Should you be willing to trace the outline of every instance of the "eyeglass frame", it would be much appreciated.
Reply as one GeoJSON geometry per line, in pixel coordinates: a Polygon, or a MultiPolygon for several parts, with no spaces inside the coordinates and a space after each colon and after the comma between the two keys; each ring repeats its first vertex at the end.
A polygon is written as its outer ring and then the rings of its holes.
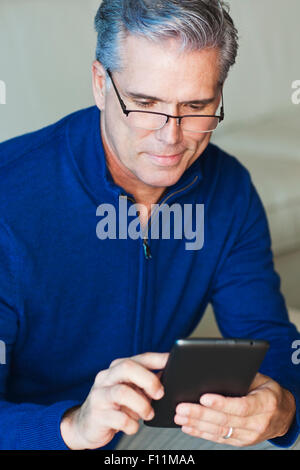
{"type": "MultiPolygon", "coordinates": [[[[129,113],[133,112],[160,115],[167,117],[166,121],[160,128],[154,129],[152,131],[161,129],[169,122],[169,118],[173,118],[177,119],[177,124],[180,125],[181,121],[184,117],[214,117],[219,119],[218,125],[223,121],[225,116],[224,111],[223,85],[221,88],[221,99],[222,99],[220,111],[220,115],[189,115],[175,116],[164,113],[151,111],[141,110],[137,110],[127,109],[125,104],[121,97],[112,77],[112,73],[108,67],[106,70],[109,77],[112,83],[122,110],[124,114],[128,117],[129,113]]],[[[214,130],[204,131],[188,131],[186,132],[205,133],[213,132],[216,128],[214,130]]]]}

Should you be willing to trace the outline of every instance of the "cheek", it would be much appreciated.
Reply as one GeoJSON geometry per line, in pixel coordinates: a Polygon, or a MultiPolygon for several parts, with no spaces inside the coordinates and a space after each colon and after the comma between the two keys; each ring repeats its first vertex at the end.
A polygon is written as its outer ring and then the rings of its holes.
{"type": "Polygon", "coordinates": [[[143,140],[147,138],[149,134],[149,131],[141,129],[133,129],[129,127],[126,121],[126,116],[122,112],[121,108],[115,106],[115,103],[110,103],[105,114],[105,120],[107,132],[110,136],[110,138],[118,142],[118,147],[120,146],[124,149],[130,148],[132,153],[139,148],[139,143],[142,147],[143,140]]]}
{"type": "Polygon", "coordinates": [[[140,129],[133,130],[126,125],[123,120],[118,119],[110,113],[110,116],[106,116],[105,123],[106,121],[106,134],[109,141],[114,152],[118,157],[122,163],[131,168],[133,162],[135,161],[139,153],[144,151],[148,148],[145,144],[149,131],[140,130],[140,129]]]}
{"type": "Polygon", "coordinates": [[[194,136],[187,137],[184,139],[185,147],[191,151],[196,152],[203,147],[209,139],[209,135],[205,134],[204,134],[199,137],[199,136],[192,137],[194,136]]]}
{"type": "Polygon", "coordinates": [[[185,144],[187,149],[186,156],[186,163],[187,167],[191,166],[199,157],[203,152],[207,146],[209,142],[210,138],[210,134],[204,134],[199,140],[199,137],[186,139],[185,144]]]}

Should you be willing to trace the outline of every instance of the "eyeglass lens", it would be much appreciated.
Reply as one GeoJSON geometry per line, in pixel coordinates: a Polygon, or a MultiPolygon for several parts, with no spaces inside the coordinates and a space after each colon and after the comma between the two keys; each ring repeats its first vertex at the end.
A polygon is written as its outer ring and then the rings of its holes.
{"type": "MultiPolygon", "coordinates": [[[[132,111],[127,115],[128,124],[133,127],[149,130],[157,130],[163,127],[166,123],[168,119],[167,116],[157,114],[153,114],[144,112],[136,112],[132,111]]],[[[191,116],[193,117],[185,117],[181,118],[181,129],[186,131],[203,133],[201,132],[209,132],[215,130],[218,125],[219,121],[218,117],[191,116]]]]}

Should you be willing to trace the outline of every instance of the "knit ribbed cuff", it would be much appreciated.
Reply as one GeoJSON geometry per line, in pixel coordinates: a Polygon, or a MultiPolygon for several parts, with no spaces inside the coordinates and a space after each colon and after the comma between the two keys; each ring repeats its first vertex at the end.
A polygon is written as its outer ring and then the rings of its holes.
{"type": "Polygon", "coordinates": [[[81,404],[80,402],[73,400],[67,401],[59,402],[49,406],[41,406],[37,409],[24,412],[19,424],[17,444],[17,450],[69,450],[64,441],[61,435],[60,428],[61,421],[64,414],[68,409],[81,404]]]}

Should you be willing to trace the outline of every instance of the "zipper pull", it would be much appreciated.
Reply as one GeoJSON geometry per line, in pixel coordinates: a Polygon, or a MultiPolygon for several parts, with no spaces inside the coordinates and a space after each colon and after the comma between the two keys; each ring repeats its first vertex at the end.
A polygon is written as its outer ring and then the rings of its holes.
{"type": "Polygon", "coordinates": [[[143,242],[144,254],[146,259],[151,259],[152,257],[149,245],[148,245],[146,237],[145,239],[144,237],[143,242]]]}

